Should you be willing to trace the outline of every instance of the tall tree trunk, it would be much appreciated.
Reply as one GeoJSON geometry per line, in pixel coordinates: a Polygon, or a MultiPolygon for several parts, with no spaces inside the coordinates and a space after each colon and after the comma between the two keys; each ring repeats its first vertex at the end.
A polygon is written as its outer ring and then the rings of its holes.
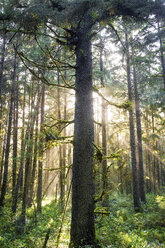
{"type": "Polygon", "coordinates": [[[140,207],[141,206],[139,196],[139,192],[138,177],[137,173],[136,156],[136,150],[135,137],[134,124],[133,109],[132,102],[133,104],[132,95],[132,89],[131,80],[130,61],[129,49],[128,36],[127,32],[126,30],[125,34],[126,50],[126,56],[127,70],[127,74],[128,92],[128,97],[131,104],[129,112],[129,117],[130,135],[130,143],[131,151],[132,167],[133,185],[133,192],[134,206],[135,210],[138,210],[140,207]]]}
{"type": "Polygon", "coordinates": [[[159,145],[157,140],[156,143],[156,148],[157,152],[156,159],[156,164],[157,178],[157,187],[159,193],[160,191],[160,167],[159,162],[160,158],[159,151],[159,145]]]}
{"type": "Polygon", "coordinates": [[[17,164],[17,150],[18,134],[18,99],[18,85],[19,84],[15,85],[14,94],[14,103],[13,120],[13,166],[12,177],[13,181],[12,190],[12,212],[14,208],[14,204],[16,195],[16,180],[17,164]]]}
{"type": "MultiPolygon", "coordinates": [[[[33,162],[31,175],[30,178],[30,185],[28,201],[28,206],[31,206],[33,200],[34,192],[34,186],[36,171],[37,167],[38,151],[38,123],[39,119],[38,121],[39,115],[39,105],[36,110],[36,125],[35,134],[34,151],[33,162]]],[[[39,98],[38,102],[40,102],[40,97],[39,86],[38,89],[38,98],[39,98]]]]}
{"type": "Polygon", "coordinates": [[[21,152],[20,157],[21,155],[20,162],[19,170],[18,174],[16,186],[15,197],[12,210],[14,214],[15,213],[16,213],[18,197],[19,190],[21,185],[21,181],[23,177],[23,172],[24,158],[26,146],[26,144],[28,136],[28,133],[29,131],[27,127],[26,136],[25,135],[25,129],[24,131],[25,127],[25,96],[26,92],[25,91],[25,86],[24,89],[24,98],[23,103],[22,120],[22,124],[21,141],[21,152]]]}
{"type": "Polygon", "coordinates": [[[91,40],[90,36],[91,32],[91,24],[90,17],[87,13],[83,19],[77,32],[78,41],[76,47],[76,93],[75,116],[74,141],[73,163],[72,192],[72,206],[71,229],[71,238],[70,247],[78,247],[86,245],[93,245],[95,241],[94,214],[94,193],[93,170],[93,160],[94,150],[93,146],[94,138],[93,110],[92,89],[92,61],[91,40]]]}
{"type": "MultiPolygon", "coordinates": [[[[63,183],[64,187],[63,185],[64,189],[64,201],[65,199],[65,190],[66,184],[65,180],[66,168],[65,170],[66,164],[66,145],[64,142],[63,147],[63,183]]],[[[64,120],[67,120],[67,93],[68,92],[64,91],[64,120]]],[[[64,128],[64,137],[67,135],[66,130],[66,128],[64,128]]],[[[71,182],[67,183],[70,184],[70,183],[71,182]]]]}
{"type": "Polygon", "coordinates": [[[42,210],[41,205],[42,207],[42,184],[43,168],[43,142],[44,142],[42,134],[44,121],[44,113],[45,97],[45,87],[44,82],[42,86],[41,99],[41,111],[40,132],[40,140],[39,153],[38,170],[38,179],[37,196],[37,210],[40,214],[42,210]]]}
{"type": "Polygon", "coordinates": [[[4,166],[4,159],[5,155],[6,141],[7,135],[6,134],[7,122],[6,120],[6,124],[5,128],[4,126],[5,130],[3,141],[2,153],[2,157],[0,163],[0,187],[1,189],[2,179],[3,172],[4,166]]]}
{"type": "MultiPolygon", "coordinates": [[[[102,142],[103,156],[106,156],[107,154],[107,149],[106,132],[106,103],[104,99],[102,98],[102,132],[102,142]]],[[[106,192],[108,187],[107,172],[107,161],[105,158],[102,163],[102,189],[104,193],[103,204],[103,206],[107,207],[109,205],[108,202],[108,197],[107,192],[106,192]]],[[[101,40],[100,45],[100,70],[102,74],[100,79],[101,83],[101,84],[104,88],[104,81],[103,74],[104,70],[103,65],[103,45],[101,40]]]]}
{"type": "MultiPolygon", "coordinates": [[[[156,193],[156,162],[155,151],[153,154],[153,185],[154,193],[156,193]]],[[[155,127],[154,112],[152,108],[152,129],[153,135],[155,132],[155,127]]],[[[155,141],[153,141],[153,148],[155,144],[155,141]]]]}
{"type": "MultiPolygon", "coordinates": [[[[152,187],[151,169],[151,159],[150,148],[150,144],[149,139],[146,143],[146,165],[147,175],[148,177],[146,181],[147,191],[149,193],[151,193],[152,187]]],[[[146,131],[147,137],[149,137],[149,126],[148,111],[146,107],[146,123],[145,121],[146,131]]]]}
{"type": "Polygon", "coordinates": [[[137,136],[138,154],[139,162],[138,160],[139,166],[139,190],[141,201],[144,202],[146,201],[145,190],[144,170],[143,161],[143,155],[142,142],[141,121],[141,117],[139,101],[139,96],[138,92],[137,79],[135,65],[133,65],[133,80],[134,84],[135,102],[136,118],[137,136]]]}
{"type": "Polygon", "coordinates": [[[17,54],[15,51],[14,60],[13,71],[11,79],[12,79],[11,97],[10,102],[9,118],[8,125],[7,140],[5,154],[5,159],[4,170],[3,181],[1,190],[0,205],[1,206],[3,207],[4,206],[4,202],[7,188],[8,170],[9,160],[10,147],[11,135],[12,123],[13,111],[13,107],[14,97],[13,99],[14,92],[14,88],[16,76],[17,57],[17,54]]]}
{"type": "Polygon", "coordinates": [[[164,89],[165,91],[165,61],[163,51],[163,44],[161,34],[160,35],[161,30],[159,20],[158,23],[158,33],[160,45],[160,57],[162,69],[163,77],[164,89]]]}
{"type": "MultiPolygon", "coordinates": [[[[3,41],[1,53],[1,57],[0,68],[0,120],[1,122],[2,114],[2,94],[3,82],[3,78],[4,64],[5,58],[6,42],[6,33],[4,33],[3,36],[3,41]]],[[[1,129],[1,125],[0,127],[1,129]]]]}
{"type": "MultiPolygon", "coordinates": [[[[59,179],[60,187],[60,197],[61,211],[63,211],[64,205],[64,184],[63,167],[62,150],[61,144],[59,144],[59,160],[60,176],[60,181],[59,179]]],[[[60,80],[60,76],[58,71],[58,80],[57,78],[58,82],[58,86],[59,86],[57,90],[58,90],[57,94],[58,108],[58,120],[60,121],[61,119],[61,97],[60,80]]],[[[58,129],[60,133],[61,131],[61,123],[59,122],[58,129]]]]}
{"type": "Polygon", "coordinates": [[[23,228],[25,225],[26,210],[27,204],[28,196],[30,185],[31,166],[32,161],[31,154],[32,156],[33,146],[33,138],[34,124],[35,126],[37,108],[39,108],[39,98],[38,96],[37,102],[35,107],[34,108],[34,103],[35,99],[36,98],[32,97],[31,108],[31,114],[30,119],[29,126],[27,130],[29,129],[29,133],[27,133],[27,140],[28,138],[27,145],[26,156],[25,167],[24,184],[23,188],[22,205],[22,214],[21,212],[22,218],[22,222],[23,228]]]}

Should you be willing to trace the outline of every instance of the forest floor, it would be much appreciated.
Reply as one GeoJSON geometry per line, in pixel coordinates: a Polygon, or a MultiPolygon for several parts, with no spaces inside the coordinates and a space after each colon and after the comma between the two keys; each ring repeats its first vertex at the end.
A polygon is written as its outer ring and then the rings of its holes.
{"type": "MultiPolygon", "coordinates": [[[[101,247],[105,248],[154,248],[165,247],[165,195],[147,195],[147,203],[142,205],[141,212],[136,213],[134,212],[132,200],[130,196],[120,196],[116,194],[110,197],[110,204],[109,208],[104,209],[98,206],[96,210],[96,237],[101,247]]],[[[27,210],[27,221],[25,233],[20,233],[17,219],[19,219],[19,215],[13,216],[10,205],[10,201],[0,214],[0,248],[42,248],[43,246],[46,235],[49,231],[49,240],[47,248],[67,248],[69,243],[70,217],[70,209],[67,210],[63,221],[63,214],[60,213],[59,205],[53,201],[49,203],[45,201],[42,210],[42,214],[37,214],[33,207],[27,210]]]]}

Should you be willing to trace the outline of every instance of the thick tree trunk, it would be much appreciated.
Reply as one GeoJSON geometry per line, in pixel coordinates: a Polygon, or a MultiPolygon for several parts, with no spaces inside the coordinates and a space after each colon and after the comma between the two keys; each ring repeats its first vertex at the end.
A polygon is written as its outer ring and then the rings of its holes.
{"type": "MultiPolygon", "coordinates": [[[[136,149],[135,138],[134,123],[133,110],[133,106],[130,106],[129,115],[130,136],[131,157],[132,161],[132,167],[133,185],[133,192],[134,206],[135,210],[138,210],[140,207],[141,206],[139,196],[139,192],[138,177],[137,173],[136,156],[136,149]]],[[[132,102],[132,90],[131,79],[130,62],[129,47],[128,40],[128,36],[127,32],[125,32],[126,50],[127,48],[126,54],[127,70],[127,74],[128,92],[128,97],[131,104],[132,102]]]]}
{"type": "Polygon", "coordinates": [[[78,247],[88,245],[93,245],[95,241],[94,216],[94,194],[93,171],[93,158],[94,150],[93,146],[94,138],[93,112],[92,87],[92,63],[91,40],[90,35],[91,31],[90,18],[88,15],[85,15],[77,32],[78,42],[76,46],[76,93],[75,116],[75,126],[74,133],[75,137],[74,142],[73,167],[72,190],[72,208],[71,231],[71,238],[70,247],[78,247]]]}
{"type": "Polygon", "coordinates": [[[135,102],[136,118],[137,136],[138,150],[138,154],[139,162],[138,160],[139,166],[139,190],[141,201],[144,202],[146,201],[145,190],[144,170],[143,161],[143,157],[142,140],[141,123],[141,115],[140,110],[139,99],[137,83],[137,79],[135,65],[133,65],[133,69],[134,81],[133,79],[134,84],[135,102]]]}

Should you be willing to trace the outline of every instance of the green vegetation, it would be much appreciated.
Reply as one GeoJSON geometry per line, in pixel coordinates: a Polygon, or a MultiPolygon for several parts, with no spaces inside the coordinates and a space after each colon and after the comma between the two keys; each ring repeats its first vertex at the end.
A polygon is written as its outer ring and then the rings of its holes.
{"type": "Polygon", "coordinates": [[[165,229],[164,231],[165,223],[165,197],[161,196],[147,195],[147,203],[142,206],[141,212],[135,213],[133,207],[131,199],[127,196],[123,196],[111,197],[110,204],[110,215],[99,215],[97,218],[96,231],[97,239],[99,240],[101,247],[114,247],[127,248],[132,247],[136,248],[149,247],[165,247],[165,229]]]}
{"type": "MultiPolygon", "coordinates": [[[[151,248],[165,247],[165,196],[161,195],[147,194],[147,203],[142,205],[141,212],[135,213],[132,201],[130,196],[123,196],[115,194],[110,197],[110,204],[109,208],[97,207],[95,213],[96,217],[96,237],[98,242],[101,247],[122,248],[146,248],[153,247],[151,248]]],[[[46,235],[50,227],[49,244],[47,247],[68,247],[69,242],[70,224],[70,208],[66,213],[65,220],[62,224],[62,230],[58,244],[57,243],[62,217],[60,213],[60,208],[59,204],[54,202],[48,203],[45,200],[42,210],[42,214],[37,214],[34,207],[28,209],[27,214],[27,224],[24,234],[19,234],[19,229],[17,225],[19,216],[14,217],[9,207],[6,206],[0,216],[0,247],[3,248],[19,247],[32,248],[39,248],[43,246],[46,235]]]]}

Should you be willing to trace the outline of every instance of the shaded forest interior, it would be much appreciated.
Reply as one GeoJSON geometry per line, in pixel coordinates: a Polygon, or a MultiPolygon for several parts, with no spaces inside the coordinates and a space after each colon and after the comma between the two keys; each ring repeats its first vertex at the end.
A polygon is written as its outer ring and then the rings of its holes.
{"type": "Polygon", "coordinates": [[[0,5],[0,247],[5,248],[15,247],[36,248],[66,248],[91,247],[95,248],[116,247],[122,248],[165,247],[165,54],[165,4],[163,0],[152,1],[88,0],[47,0],[4,0],[0,5]]]}

